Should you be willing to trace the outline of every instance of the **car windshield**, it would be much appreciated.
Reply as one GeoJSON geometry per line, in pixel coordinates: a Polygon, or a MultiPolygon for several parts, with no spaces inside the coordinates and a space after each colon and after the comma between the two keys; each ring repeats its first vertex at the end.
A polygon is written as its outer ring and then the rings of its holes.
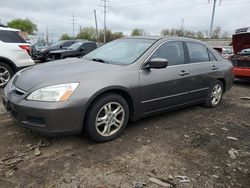
{"type": "Polygon", "coordinates": [[[68,49],[72,50],[76,50],[84,43],[80,42],[77,42],[68,47],[68,49]]]}
{"type": "Polygon", "coordinates": [[[59,41],[55,43],[50,46],[59,46],[63,44],[65,42],[63,41],[59,41]]]}
{"type": "Polygon", "coordinates": [[[140,57],[155,41],[156,40],[148,39],[119,39],[114,41],[113,41],[106,44],[100,47],[83,57],[85,59],[94,60],[105,63],[123,65],[127,65],[132,63],[140,57]]]}

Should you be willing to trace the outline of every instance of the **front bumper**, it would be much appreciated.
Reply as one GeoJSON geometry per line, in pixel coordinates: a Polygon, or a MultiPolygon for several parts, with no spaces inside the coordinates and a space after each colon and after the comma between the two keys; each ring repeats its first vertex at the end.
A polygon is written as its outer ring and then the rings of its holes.
{"type": "Polygon", "coordinates": [[[24,99],[17,103],[10,101],[7,97],[3,95],[2,97],[5,108],[10,115],[17,123],[23,127],[38,131],[49,135],[60,134],[76,134],[81,132],[83,127],[83,123],[85,111],[84,107],[86,102],[83,100],[78,100],[62,102],[43,102],[29,101],[24,99]]]}
{"type": "Polygon", "coordinates": [[[233,69],[234,74],[236,78],[243,78],[241,77],[249,78],[250,80],[250,66],[249,68],[235,67],[233,69]]]}
{"type": "Polygon", "coordinates": [[[45,58],[46,57],[46,53],[44,52],[34,52],[34,54],[33,52],[31,56],[33,60],[41,60],[45,58]]]}
{"type": "Polygon", "coordinates": [[[43,58],[43,54],[32,54],[32,59],[35,60],[39,60],[43,58]]]}

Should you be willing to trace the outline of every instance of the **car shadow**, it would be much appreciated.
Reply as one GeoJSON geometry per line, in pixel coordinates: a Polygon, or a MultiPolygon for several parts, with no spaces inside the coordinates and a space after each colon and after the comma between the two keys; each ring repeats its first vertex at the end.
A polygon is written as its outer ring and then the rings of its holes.
{"type": "Polygon", "coordinates": [[[250,89],[250,80],[247,80],[235,79],[234,82],[235,85],[244,86],[245,87],[249,87],[250,89]]]}

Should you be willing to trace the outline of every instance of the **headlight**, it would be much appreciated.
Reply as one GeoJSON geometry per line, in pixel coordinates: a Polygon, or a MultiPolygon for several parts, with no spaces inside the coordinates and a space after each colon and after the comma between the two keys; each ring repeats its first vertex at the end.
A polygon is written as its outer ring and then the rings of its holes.
{"type": "Polygon", "coordinates": [[[80,83],[66,83],[68,84],[63,84],[50,86],[43,88],[37,90],[31,93],[27,98],[27,100],[42,101],[46,101],[50,102],[55,101],[67,101],[79,84],[80,83]]]}

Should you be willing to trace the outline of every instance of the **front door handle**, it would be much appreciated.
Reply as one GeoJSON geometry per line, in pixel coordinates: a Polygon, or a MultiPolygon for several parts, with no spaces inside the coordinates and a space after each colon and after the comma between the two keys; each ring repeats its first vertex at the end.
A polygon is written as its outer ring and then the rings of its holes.
{"type": "Polygon", "coordinates": [[[217,68],[214,64],[211,68],[211,70],[217,70],[218,68],[218,66],[217,68]]]}
{"type": "Polygon", "coordinates": [[[182,76],[188,75],[190,73],[185,70],[181,70],[181,72],[179,74],[182,76]]]}

